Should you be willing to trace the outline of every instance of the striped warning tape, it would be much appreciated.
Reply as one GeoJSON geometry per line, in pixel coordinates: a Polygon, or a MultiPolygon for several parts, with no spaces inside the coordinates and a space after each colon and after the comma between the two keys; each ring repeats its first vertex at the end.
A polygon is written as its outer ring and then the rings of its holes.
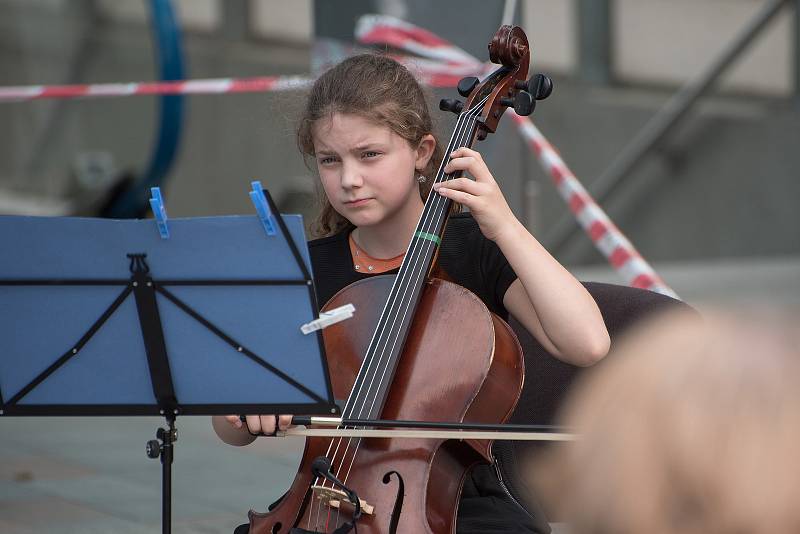
{"type": "MultiPolygon", "coordinates": [[[[509,109],[515,123],[524,138],[550,176],[558,191],[577,220],[599,250],[628,285],[651,290],[676,298],[676,294],[662,279],[610,219],[569,169],[558,153],[528,118],[518,116],[509,109]]],[[[430,33],[407,22],[389,16],[364,16],[357,24],[356,36],[361,42],[387,45],[428,58],[450,61],[439,65],[441,74],[451,74],[455,68],[472,68],[474,73],[485,73],[486,66],[456,46],[430,33]]]]}
{"type": "Polygon", "coordinates": [[[43,85],[8,87],[0,87],[0,102],[9,101],[20,101],[38,99],[110,97],[141,95],[186,94],[217,94],[280,91],[291,90],[306,87],[313,83],[313,79],[305,76],[274,76],[237,79],[228,78],[218,79],[205,79],[159,82],[114,83],[102,84],[60,85],[43,85]]]}
{"type": "MultiPolygon", "coordinates": [[[[646,261],[592,198],[547,140],[529,119],[518,116],[509,110],[522,135],[533,150],[577,220],[603,255],[629,285],[652,290],[674,297],[678,297],[646,261]]],[[[357,23],[356,36],[363,44],[383,44],[414,54],[424,59],[396,58],[412,67],[422,83],[434,87],[452,87],[464,76],[485,73],[487,66],[457,47],[427,31],[412,24],[387,16],[364,16],[357,23]]],[[[274,76],[237,79],[230,78],[175,81],[69,85],[0,87],[0,102],[61,98],[83,98],[170,94],[218,94],[281,91],[305,88],[313,83],[313,78],[302,76],[274,76]]]]}
{"type": "MultiPolygon", "coordinates": [[[[66,99],[147,95],[184,94],[218,94],[241,93],[274,92],[302,89],[311,86],[315,78],[302,76],[276,76],[235,79],[229,78],[188,80],[164,82],[145,82],[90,84],[14,86],[0,87],[0,102],[15,102],[42,99],[66,99]]],[[[410,61],[406,58],[395,58],[410,66],[423,84],[433,87],[454,87],[461,78],[474,72],[470,69],[456,69],[447,73],[434,68],[431,62],[410,61]]]]}
{"type": "Polygon", "coordinates": [[[589,236],[597,248],[630,286],[649,289],[678,299],[674,291],[667,285],[593,199],[571,171],[558,153],[529,119],[517,115],[509,110],[522,135],[550,176],[558,191],[581,226],[589,236]]]}
{"type": "Polygon", "coordinates": [[[363,44],[376,44],[389,46],[406,51],[420,57],[427,58],[448,65],[482,65],[479,61],[467,52],[430,32],[415,25],[391,16],[379,15],[364,15],[356,22],[355,35],[357,40],[363,44]]]}

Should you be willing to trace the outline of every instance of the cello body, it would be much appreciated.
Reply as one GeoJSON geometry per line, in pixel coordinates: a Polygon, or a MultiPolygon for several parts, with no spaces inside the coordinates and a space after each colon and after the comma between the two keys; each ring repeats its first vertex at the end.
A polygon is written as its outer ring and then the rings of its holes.
{"type": "MultiPolygon", "coordinates": [[[[504,321],[490,312],[477,296],[461,286],[439,279],[430,279],[426,283],[382,413],[382,419],[504,423],[511,414],[521,391],[524,374],[522,352],[514,333],[504,321]]],[[[358,533],[454,533],[459,496],[467,471],[477,462],[490,460],[490,440],[396,439],[363,439],[333,467],[342,471],[341,478],[374,512],[362,515],[357,524],[358,533]]],[[[350,393],[395,275],[369,277],[344,288],[327,303],[324,311],[352,302],[358,312],[353,319],[330,326],[323,331],[334,396],[345,399],[350,393]]],[[[309,467],[315,458],[329,453],[332,438],[308,438],[297,476],[287,494],[269,513],[250,512],[250,532],[254,534],[283,533],[297,527],[313,532],[333,532],[348,516],[348,509],[333,509],[315,502],[314,477],[309,467]]]]}

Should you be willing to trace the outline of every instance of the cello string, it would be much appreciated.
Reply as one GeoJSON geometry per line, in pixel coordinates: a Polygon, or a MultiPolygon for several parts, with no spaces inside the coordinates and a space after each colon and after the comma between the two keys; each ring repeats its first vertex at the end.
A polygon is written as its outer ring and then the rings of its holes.
{"type": "MultiPolygon", "coordinates": [[[[455,129],[448,146],[448,155],[457,147],[454,145],[461,146],[463,143],[463,134],[466,133],[468,139],[474,131],[474,128],[470,127],[464,128],[464,123],[468,123],[468,126],[474,126],[474,120],[471,124],[469,121],[477,114],[480,106],[476,106],[473,110],[460,116],[457,127],[455,129]],[[455,136],[460,131],[461,135],[455,136]],[[455,138],[455,143],[453,142],[455,138]]],[[[410,252],[406,254],[414,259],[409,264],[412,271],[411,279],[414,273],[413,268],[425,256],[417,253],[419,248],[425,248],[426,243],[419,243],[423,246],[418,248],[416,241],[412,239],[409,245],[410,252]]],[[[442,197],[435,198],[430,202],[426,202],[428,208],[417,226],[427,230],[428,224],[426,220],[432,217],[431,211],[436,209],[436,205],[441,203],[442,197]],[[432,204],[435,207],[431,208],[432,204]]],[[[395,285],[397,289],[394,293],[394,303],[391,299],[387,299],[387,303],[381,316],[387,316],[386,312],[386,308],[393,308],[399,297],[401,292],[407,293],[410,284],[406,284],[405,290],[403,290],[403,279],[401,276],[400,283],[395,285]]],[[[360,438],[355,444],[344,481],[348,478],[355,460],[355,456],[360,444],[360,438]]],[[[450,158],[443,158],[434,181],[440,181],[446,176],[443,172],[444,167],[450,158]]],[[[345,406],[345,412],[352,408],[352,405],[358,402],[358,398],[361,393],[360,387],[350,398],[348,402],[351,406],[345,406]]],[[[366,358],[362,366],[368,361],[367,370],[362,376],[368,376],[369,372],[369,364],[374,362],[377,366],[383,358],[381,357],[375,358],[373,354],[373,358],[366,358]]],[[[352,438],[348,440],[348,444],[343,454],[343,462],[336,467],[337,471],[341,469],[346,459],[352,442],[352,438]]],[[[337,459],[342,440],[339,438],[334,456],[334,461],[337,459]]],[[[336,523],[339,524],[340,520],[340,509],[338,509],[336,515],[336,523]]],[[[375,347],[374,342],[378,329],[376,329],[376,333],[373,334],[373,342],[370,343],[370,347],[375,347]]],[[[333,445],[333,440],[329,445],[327,456],[330,456],[330,451],[333,445]]],[[[312,515],[309,516],[309,523],[313,514],[313,508],[315,504],[312,501],[312,515]]],[[[317,510],[317,517],[319,518],[321,504],[317,510]]],[[[407,314],[409,306],[407,303],[404,313],[407,314]]],[[[362,413],[365,405],[362,402],[360,413],[362,413]]],[[[398,336],[395,335],[394,345],[396,345],[398,336]]],[[[327,481],[323,480],[321,485],[325,486],[327,481]]],[[[384,376],[387,370],[384,363],[384,376]]],[[[395,320],[398,312],[394,312],[395,320]]],[[[391,330],[387,330],[389,334],[392,334],[391,330]]],[[[317,519],[317,526],[320,524],[317,519]]],[[[408,275],[404,278],[408,280],[408,275]]],[[[372,353],[376,352],[373,348],[372,353]]],[[[382,376],[381,383],[384,380],[382,376]]],[[[387,315],[391,316],[392,312],[387,315]]],[[[378,342],[378,347],[381,345],[378,342]]],[[[374,399],[373,404],[374,407],[374,399]]]]}
{"type": "MultiPolygon", "coordinates": [[[[316,522],[314,526],[315,530],[319,529],[320,525],[320,515],[322,508],[321,504],[317,509],[316,522]]],[[[313,510],[314,504],[316,500],[312,493],[311,499],[312,497],[312,507],[311,511],[309,515],[309,522],[313,514],[313,510]]]]}
{"type": "MultiPolygon", "coordinates": [[[[381,314],[383,319],[374,332],[373,339],[368,347],[367,354],[362,363],[362,368],[359,374],[363,379],[355,385],[343,412],[347,416],[363,412],[366,400],[363,393],[364,389],[364,383],[377,373],[370,368],[381,365],[383,358],[379,355],[384,352],[387,344],[385,338],[393,333],[386,325],[390,318],[396,315],[397,301],[404,295],[403,284],[409,279],[408,275],[399,274],[397,280],[381,314]],[[356,408],[357,404],[361,404],[361,408],[356,408]]],[[[349,438],[342,454],[342,461],[338,462],[339,453],[343,443],[343,438],[338,438],[333,456],[338,471],[345,466],[354,438],[349,438]]],[[[462,114],[448,144],[452,146],[457,135],[463,128],[463,124],[468,118],[468,114],[462,114]]],[[[412,259],[420,257],[417,253],[418,245],[415,240],[410,240],[407,257],[412,259]]],[[[347,470],[348,477],[350,472],[360,440],[356,440],[347,470]]],[[[413,270],[416,262],[412,261],[406,264],[405,274],[409,271],[409,264],[413,270]]],[[[442,161],[437,174],[441,173],[446,162],[442,161]]],[[[333,445],[333,441],[328,452],[328,456],[333,445]]],[[[417,227],[423,224],[419,222],[417,227]]]]}
{"type": "MultiPolygon", "coordinates": [[[[420,280],[418,274],[425,274],[419,272],[417,265],[424,255],[418,254],[418,248],[423,247],[429,243],[415,239],[410,244],[409,260],[404,271],[399,277],[396,289],[389,304],[392,306],[399,300],[401,306],[407,303],[406,298],[406,294],[411,287],[420,280]],[[417,275],[416,280],[412,279],[417,275]]],[[[425,212],[417,226],[417,231],[423,231],[427,229],[427,219],[431,219],[431,202],[428,201],[425,212]]],[[[384,328],[383,332],[391,335],[396,333],[395,328],[396,320],[399,316],[396,309],[393,314],[394,321],[389,328],[384,328]]],[[[451,137],[450,147],[461,144],[461,135],[455,139],[455,144],[451,137]]],[[[443,169],[447,162],[444,158],[437,174],[437,178],[443,173],[443,169]]],[[[370,361],[370,363],[381,363],[381,356],[370,361]]],[[[457,128],[455,132],[460,134],[464,133],[463,124],[461,128],[457,128]]],[[[466,118],[465,122],[472,118],[470,113],[461,115],[466,118]]],[[[379,343],[375,346],[380,348],[380,341],[389,341],[386,339],[379,339],[379,343]]],[[[362,405],[360,414],[363,418],[363,410],[364,406],[362,405]]],[[[358,395],[354,398],[358,401],[358,395]]],[[[376,375],[372,374],[373,380],[376,375]]],[[[386,315],[392,316],[392,313],[386,315]]],[[[385,349],[381,352],[385,353],[385,349]]]]}
{"type": "MultiPolygon", "coordinates": [[[[347,475],[341,478],[348,480],[360,443],[360,439],[354,444],[352,439],[348,439],[347,444],[344,448],[342,461],[339,462],[339,452],[343,445],[341,438],[337,444],[336,450],[334,454],[334,460],[338,466],[338,470],[345,468],[347,469],[347,475]]],[[[371,349],[372,357],[365,358],[367,366],[367,372],[362,375],[370,377],[370,366],[380,365],[382,358],[375,357],[376,349],[381,349],[381,345],[386,345],[386,342],[381,343],[382,339],[378,337],[378,343],[372,342],[371,349]]],[[[360,409],[362,413],[365,405],[359,398],[363,398],[362,389],[356,388],[351,398],[350,406],[346,408],[345,412],[355,413],[354,405],[360,402],[362,405],[360,409]]],[[[403,292],[402,284],[398,284],[395,289],[393,298],[388,299],[387,306],[390,310],[397,307],[394,302],[400,297],[403,292]]],[[[411,252],[407,254],[409,258],[419,257],[414,251],[419,245],[410,241],[409,248],[411,252]]],[[[457,128],[454,132],[453,137],[455,137],[457,132],[462,128],[457,128]]],[[[460,124],[464,122],[464,116],[461,116],[460,124]]],[[[383,339],[386,337],[386,332],[384,327],[383,339]]],[[[384,316],[392,316],[391,312],[387,315],[384,311],[384,316]]],[[[403,278],[401,275],[399,282],[402,282],[403,278]]],[[[450,145],[452,146],[452,137],[450,145]]],[[[393,333],[389,330],[389,334],[393,333]]]]}
{"type": "MultiPolygon", "coordinates": [[[[405,305],[406,309],[404,313],[407,314],[409,306],[405,293],[419,281],[420,276],[425,274],[418,269],[416,265],[420,260],[424,259],[425,255],[430,249],[428,240],[419,240],[420,248],[424,249],[422,254],[418,254],[416,249],[411,252],[413,259],[408,262],[413,265],[409,268],[412,274],[399,282],[400,290],[404,291],[402,300],[400,300],[401,306],[405,305]],[[403,283],[409,281],[407,278],[412,278],[409,283],[403,283]],[[416,274],[416,280],[412,279],[416,274]],[[401,287],[405,285],[405,290],[401,287]]],[[[471,128],[475,123],[468,123],[478,111],[478,105],[465,115],[465,129],[456,130],[460,135],[456,138],[454,143],[452,137],[448,147],[448,153],[454,150],[453,145],[462,145],[465,133],[467,138],[471,135],[473,130],[471,128]]],[[[431,202],[427,202],[426,210],[417,226],[418,231],[432,230],[428,224],[432,217],[436,215],[435,211],[442,197],[438,198],[434,198],[431,202]]],[[[440,179],[443,175],[443,169],[449,158],[443,158],[439,171],[437,174],[436,181],[441,181],[440,179]]],[[[398,333],[393,328],[399,315],[399,309],[394,316],[395,321],[387,331],[390,335],[398,333]]],[[[364,419],[363,405],[359,417],[364,419]]],[[[372,395],[373,405],[370,410],[374,409],[375,395],[372,395]]],[[[395,335],[394,342],[396,344],[400,337],[395,335]]],[[[385,363],[383,367],[384,375],[387,370],[385,363]]],[[[399,318],[404,319],[405,315],[399,318]]],[[[416,248],[416,238],[414,245],[416,248]]],[[[399,291],[397,297],[400,298],[399,291]]],[[[395,349],[394,345],[390,348],[395,349]]],[[[378,387],[382,386],[379,382],[378,387]]],[[[375,375],[372,376],[374,381],[375,375]]],[[[376,361],[380,362],[380,358],[376,361]]]]}
{"type": "MultiPolygon", "coordinates": [[[[399,280],[389,302],[390,307],[396,308],[396,302],[400,301],[400,305],[407,304],[405,299],[401,300],[418,279],[416,281],[413,279],[415,274],[419,274],[416,265],[422,257],[417,253],[419,248],[418,244],[414,239],[410,245],[409,261],[406,266],[405,272],[401,275],[399,280]],[[411,274],[407,274],[410,270],[411,274]]],[[[382,333],[388,334],[388,338],[397,333],[394,329],[396,321],[399,316],[398,310],[392,310],[387,316],[392,317],[395,321],[391,324],[389,328],[383,328],[382,333]]],[[[430,217],[430,203],[428,203],[428,209],[416,228],[426,229],[427,225],[426,219],[430,217]]],[[[375,358],[373,354],[373,358],[369,361],[369,365],[378,364],[382,363],[382,354],[375,358]]],[[[387,335],[382,338],[378,338],[378,343],[374,344],[373,350],[381,347],[381,342],[388,342],[387,335]]],[[[362,391],[357,391],[353,398],[356,402],[360,401],[359,397],[362,391]]],[[[365,406],[362,401],[362,405],[359,414],[363,419],[364,414],[363,410],[365,406]]],[[[384,355],[388,346],[384,346],[382,352],[384,355]]],[[[441,169],[447,163],[443,160],[441,169]]],[[[376,375],[373,372],[372,376],[373,382],[376,375]]],[[[369,369],[365,376],[370,376],[369,369]]],[[[372,384],[367,387],[371,388],[372,384]]],[[[456,142],[460,142],[459,138],[456,142]]]]}
{"type": "MultiPolygon", "coordinates": [[[[407,291],[403,289],[404,282],[408,281],[409,275],[409,269],[413,275],[413,270],[416,266],[410,266],[411,260],[402,269],[403,273],[398,273],[398,278],[392,289],[381,316],[387,321],[395,312],[391,311],[400,296],[400,292],[407,291]]],[[[380,346],[381,338],[375,336],[380,336],[381,333],[392,332],[393,323],[389,329],[385,324],[379,324],[373,335],[373,339],[368,347],[368,355],[370,350],[374,352],[380,346]]],[[[352,409],[352,405],[358,403],[358,390],[363,389],[363,380],[358,386],[358,388],[354,386],[354,393],[350,398],[348,403],[345,407],[345,412],[352,409]]],[[[459,131],[468,118],[466,114],[462,114],[448,144],[450,146],[455,144],[453,141],[459,131]]],[[[414,258],[416,253],[417,240],[412,239],[406,252],[406,256],[414,258]]],[[[366,358],[362,366],[367,365],[366,369],[362,369],[361,375],[368,377],[370,372],[369,367],[372,363],[380,362],[373,357],[371,360],[366,358]]],[[[417,226],[418,230],[423,221],[429,214],[430,210],[426,210],[417,226]]],[[[436,176],[441,173],[446,163],[443,158],[436,176]]]]}
{"type": "MultiPolygon", "coordinates": [[[[376,342],[381,331],[381,325],[379,324],[373,333],[373,337],[368,346],[367,353],[357,376],[361,379],[361,384],[357,381],[353,389],[343,410],[343,415],[352,413],[353,405],[358,402],[358,398],[363,388],[363,382],[370,372],[370,365],[379,363],[377,358],[373,357],[377,347],[381,344],[376,342]],[[372,358],[369,354],[373,354],[372,358]]],[[[328,449],[326,453],[326,457],[331,458],[332,464],[337,472],[343,464],[349,450],[352,438],[348,440],[348,444],[343,453],[343,460],[341,463],[337,461],[343,438],[337,438],[329,443],[328,449]],[[334,453],[330,454],[335,442],[336,446],[334,453]]],[[[393,287],[393,290],[388,299],[381,314],[382,319],[392,314],[386,311],[394,306],[400,292],[398,287],[393,287]]],[[[459,117],[456,125],[447,146],[452,147],[457,134],[469,117],[469,113],[462,113],[459,117]]],[[[415,255],[416,240],[411,239],[406,255],[410,257],[415,255]]],[[[437,178],[440,176],[446,163],[447,158],[443,158],[437,171],[437,178]]],[[[318,476],[312,484],[326,487],[329,481],[322,479],[321,483],[318,476]]],[[[309,523],[313,515],[313,509],[317,504],[312,501],[312,509],[310,510],[309,523]]],[[[319,516],[322,505],[320,504],[317,511],[317,526],[319,526],[319,516]]],[[[398,281],[402,281],[402,277],[398,274],[398,281]]],[[[418,227],[423,223],[419,222],[418,227]]],[[[348,467],[348,476],[350,471],[348,467]]],[[[423,218],[427,215],[423,214],[423,218]]]]}
{"type": "MultiPolygon", "coordinates": [[[[414,259],[409,261],[411,276],[401,277],[398,286],[399,289],[395,295],[395,303],[401,296],[400,292],[403,292],[402,298],[414,284],[419,281],[420,276],[426,274],[418,269],[414,270],[417,264],[424,256],[417,253],[419,249],[430,249],[427,242],[421,241],[417,247],[417,243],[413,243],[413,248],[410,256],[414,259]],[[416,274],[416,281],[414,279],[416,274]]],[[[428,202],[428,208],[417,227],[423,230],[427,230],[433,215],[431,212],[434,211],[437,204],[441,204],[441,198],[434,198],[432,202],[428,202]],[[431,206],[434,206],[432,210],[431,206]]],[[[387,343],[391,340],[392,335],[394,338],[392,347],[384,346],[383,353],[379,357],[373,359],[370,363],[381,364],[383,359],[383,355],[386,354],[386,348],[394,349],[399,339],[397,332],[391,328],[383,330],[389,334],[389,339],[381,340],[387,343]]],[[[410,303],[404,298],[400,300],[401,306],[405,305],[405,310],[396,310],[393,313],[394,323],[390,326],[394,327],[398,317],[404,318],[409,311],[410,303]],[[400,314],[401,311],[405,314],[401,317],[400,314]]],[[[462,128],[456,131],[460,134],[456,140],[455,145],[463,145],[463,133],[468,137],[474,131],[468,121],[463,121],[467,123],[467,129],[462,128]]],[[[447,162],[444,158],[438,174],[437,172],[437,181],[444,175],[442,169],[447,162]]],[[[382,385],[383,378],[388,370],[386,363],[383,366],[383,375],[378,387],[382,385]]],[[[472,119],[472,116],[476,114],[478,107],[466,115],[467,119],[472,119]]],[[[366,405],[363,403],[358,417],[365,418],[364,409],[366,405]]],[[[372,398],[373,402],[371,409],[374,409],[374,403],[376,399],[375,395],[366,397],[365,402],[372,398]]],[[[372,378],[372,383],[368,386],[371,388],[377,375],[373,373],[372,378]]],[[[454,146],[451,138],[450,149],[454,146]]]]}
{"type": "MultiPolygon", "coordinates": [[[[377,393],[382,386],[388,371],[388,360],[391,356],[400,340],[399,332],[394,331],[390,328],[389,332],[393,337],[386,342],[392,341],[391,347],[385,347],[384,354],[388,354],[387,361],[383,366],[379,381],[375,389],[377,393]]],[[[442,213],[447,211],[444,205],[441,210],[437,211],[441,203],[439,198],[434,198],[431,202],[432,207],[428,216],[419,223],[422,224],[421,232],[428,230],[428,233],[433,233],[436,227],[429,224],[434,217],[442,216],[442,213]]],[[[394,318],[396,324],[398,317],[401,325],[409,313],[413,303],[408,301],[405,294],[400,302],[406,309],[399,310],[394,318]]],[[[415,263],[425,258],[427,254],[435,245],[429,240],[420,239],[422,252],[414,260],[415,263]]],[[[372,416],[375,408],[375,403],[377,399],[377,395],[373,394],[367,397],[366,401],[373,400],[365,416],[363,408],[358,417],[363,419],[372,416]]],[[[415,286],[419,279],[426,274],[419,269],[413,270],[411,276],[416,278],[406,285],[405,293],[411,288],[415,286]]],[[[467,140],[471,134],[472,135],[474,123],[468,124],[465,132],[467,140]]],[[[373,384],[377,375],[372,376],[373,384]]],[[[372,382],[369,387],[372,389],[372,382]]],[[[393,323],[392,328],[396,325],[393,323]]]]}
{"type": "MultiPolygon", "coordinates": [[[[462,113],[459,117],[459,120],[456,127],[450,141],[448,144],[448,154],[457,148],[464,144],[462,136],[457,136],[460,138],[456,138],[456,134],[460,128],[462,133],[467,133],[467,139],[474,133],[474,128],[469,127],[465,129],[463,123],[467,122],[475,116],[484,102],[474,107],[466,113],[462,113]],[[453,141],[455,137],[457,141],[454,146],[453,141]]],[[[431,202],[426,202],[428,207],[433,206],[432,208],[426,209],[426,212],[417,226],[418,227],[422,226],[423,229],[427,229],[428,225],[426,218],[436,217],[437,221],[441,220],[442,214],[436,214],[435,211],[439,206],[442,203],[443,197],[439,196],[434,198],[431,202]]],[[[396,284],[397,289],[394,293],[394,302],[392,302],[392,299],[387,299],[387,306],[384,307],[384,312],[381,316],[389,316],[394,315],[396,321],[399,310],[393,313],[385,314],[387,307],[392,307],[399,297],[401,292],[407,293],[412,284],[406,284],[406,289],[402,289],[403,281],[401,278],[400,284],[396,284]]],[[[413,238],[409,245],[407,255],[414,257],[413,263],[416,264],[425,254],[430,248],[427,243],[421,243],[423,249],[425,249],[422,255],[416,254],[417,244],[413,238]]],[[[447,162],[451,158],[447,157],[448,158],[443,158],[434,182],[441,181],[448,176],[443,173],[443,169],[447,162]]],[[[352,408],[352,404],[353,404],[358,401],[358,397],[363,389],[363,384],[358,391],[355,391],[355,395],[351,395],[348,403],[351,407],[345,406],[345,412],[352,408]],[[352,403],[350,401],[351,400],[355,401],[352,403]]],[[[383,358],[381,356],[376,359],[373,354],[373,358],[366,358],[362,364],[362,368],[366,362],[370,363],[375,362],[377,366],[383,358]]],[[[355,459],[355,454],[360,444],[360,438],[355,447],[348,470],[348,475],[355,459]]],[[[369,364],[365,373],[359,372],[359,376],[363,376],[365,377],[369,375],[369,364]]],[[[341,444],[341,440],[340,438],[334,456],[334,460],[338,455],[338,451],[341,444]]],[[[387,371],[386,365],[384,363],[384,371],[379,386],[379,388],[387,371]]],[[[375,339],[375,336],[379,330],[377,328],[376,331],[373,335],[373,339],[369,346],[372,347],[375,339]]],[[[407,304],[406,309],[402,312],[404,313],[403,317],[407,315],[409,306],[407,304]]],[[[395,346],[400,336],[395,336],[395,339],[392,348],[395,346]]],[[[344,452],[344,456],[346,457],[350,443],[349,443],[344,452]]],[[[333,445],[333,441],[329,445],[328,456],[333,445]]],[[[363,410],[366,405],[363,403],[360,411],[363,415],[363,410]]],[[[375,398],[370,408],[374,409],[375,398]]],[[[337,509],[337,525],[338,523],[339,512],[337,509]]],[[[468,125],[470,126],[474,126],[474,121],[468,125]]],[[[414,273],[412,269],[411,279],[413,277],[414,273]]],[[[324,486],[326,482],[323,480],[322,485],[324,486]]],[[[387,331],[391,334],[391,328],[387,331]]],[[[380,343],[376,344],[379,348],[380,343]]],[[[417,283],[419,278],[418,276],[416,281],[417,283]]],[[[374,373],[373,375],[373,383],[374,381],[374,373]]],[[[352,442],[351,438],[348,442],[352,442]]],[[[383,331],[386,331],[385,326],[383,331]]],[[[319,524],[319,519],[316,523],[319,524]]],[[[314,504],[312,501],[312,508],[314,504]]],[[[385,347],[383,352],[385,353],[385,347]]],[[[319,514],[319,508],[318,510],[318,516],[319,514]]],[[[374,354],[375,350],[372,351],[374,354]]]]}
{"type": "MultiPolygon", "coordinates": [[[[430,202],[426,202],[426,211],[418,224],[422,231],[433,229],[429,224],[435,218],[440,221],[443,214],[435,211],[448,200],[443,197],[439,196],[433,198],[430,202]]],[[[461,115],[466,117],[466,129],[462,127],[460,133],[457,129],[454,133],[454,138],[457,131],[460,135],[456,139],[455,145],[460,146],[464,144],[464,140],[469,138],[474,132],[475,121],[474,118],[478,113],[483,104],[488,99],[488,95],[481,103],[474,107],[466,113],[461,115]]],[[[411,254],[414,256],[413,263],[415,264],[425,257],[425,254],[431,250],[432,244],[427,243],[428,240],[420,240],[420,246],[415,248],[423,250],[423,254],[417,254],[418,250],[413,250],[411,254]]],[[[382,355],[375,361],[379,363],[387,353],[385,348],[389,348],[387,363],[399,339],[398,333],[389,329],[387,333],[394,336],[393,342],[391,347],[385,346],[382,355]]],[[[411,283],[406,283],[405,293],[419,281],[420,277],[425,275],[426,273],[418,269],[416,270],[411,270],[411,274],[407,277],[412,279],[411,283]]],[[[404,304],[406,309],[394,311],[394,318],[396,323],[397,318],[405,319],[410,310],[411,304],[406,298],[401,301],[401,308],[404,304]]],[[[443,169],[450,157],[443,159],[435,181],[443,181],[448,175],[443,173],[443,169]]],[[[389,367],[384,363],[383,370],[378,387],[380,388],[386,375],[389,367]]],[[[448,145],[448,154],[454,150],[453,137],[448,145]]],[[[372,394],[372,404],[370,407],[370,412],[374,409],[374,405],[376,400],[376,396],[372,394]]],[[[366,406],[366,403],[362,405],[359,417],[364,418],[363,411],[366,406]]],[[[408,280],[401,280],[398,285],[402,290],[403,282],[408,280]]],[[[356,452],[361,440],[357,440],[355,447],[356,452]]],[[[346,474],[349,475],[352,464],[352,460],[346,474]]],[[[363,401],[368,402],[370,398],[368,395],[363,401]]],[[[373,374],[371,386],[377,374],[373,374]]],[[[411,241],[416,246],[416,239],[411,241]]],[[[391,341],[391,338],[385,342],[391,341]]]]}
{"type": "MultiPolygon", "coordinates": [[[[373,394],[366,397],[367,402],[372,401],[368,408],[367,415],[364,415],[364,410],[368,406],[365,403],[362,407],[360,418],[365,418],[374,416],[375,404],[377,400],[377,395],[373,394]]],[[[388,363],[395,348],[400,341],[400,335],[396,332],[392,332],[393,337],[387,340],[387,344],[391,340],[391,346],[386,346],[385,351],[389,356],[385,357],[388,363]]],[[[411,311],[412,303],[403,301],[404,309],[398,310],[395,320],[399,317],[402,322],[411,311]]],[[[374,389],[378,392],[387,378],[389,369],[388,365],[383,365],[379,380],[377,385],[374,389]]],[[[426,256],[426,252],[429,252],[434,246],[432,243],[422,242],[419,248],[422,249],[422,253],[417,255],[416,261],[420,260],[426,256]]],[[[439,217],[431,217],[424,221],[423,231],[436,228],[428,228],[428,226],[439,217]]],[[[435,208],[440,207],[442,203],[439,199],[434,199],[431,205],[435,208]]],[[[425,272],[419,271],[417,274],[417,278],[424,276],[425,272]]],[[[468,137],[472,134],[472,130],[467,130],[466,135],[468,137]]],[[[378,375],[374,375],[372,379],[373,384],[378,375]]],[[[405,288],[413,287],[413,281],[405,288]]],[[[360,442],[356,442],[356,452],[360,442]]],[[[347,470],[349,475],[350,469],[347,470]]],[[[352,464],[348,467],[352,468],[352,464]]],[[[434,209],[432,211],[436,214],[434,209]]]]}
{"type": "MultiPolygon", "coordinates": [[[[385,324],[386,318],[391,316],[393,312],[391,311],[402,289],[402,283],[404,279],[403,275],[398,275],[398,280],[388,298],[381,315],[383,316],[382,324],[378,325],[373,333],[373,337],[368,347],[367,354],[363,361],[359,375],[361,379],[353,388],[343,412],[345,416],[351,415],[355,412],[353,405],[359,403],[359,396],[363,388],[365,377],[370,376],[371,371],[369,367],[380,362],[380,360],[374,356],[377,347],[380,347],[381,341],[380,335],[388,331],[385,324]]],[[[409,244],[409,249],[406,253],[407,256],[414,257],[415,253],[414,248],[417,244],[413,239],[409,244]]],[[[458,126],[453,133],[453,138],[458,131],[458,126]]],[[[459,122],[463,122],[464,117],[459,117],[459,122]]],[[[444,165],[444,161],[440,167],[440,172],[444,165]]],[[[451,138],[450,145],[454,139],[451,138]]],[[[404,272],[409,271],[406,268],[404,272]]]]}

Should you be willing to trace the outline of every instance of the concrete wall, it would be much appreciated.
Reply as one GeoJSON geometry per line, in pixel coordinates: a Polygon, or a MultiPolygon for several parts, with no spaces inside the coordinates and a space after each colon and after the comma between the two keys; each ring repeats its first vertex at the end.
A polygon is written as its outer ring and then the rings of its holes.
{"type": "MultiPolygon", "coordinates": [[[[682,83],[701,72],[765,4],[763,0],[611,0],[611,10],[613,71],[617,80],[624,83],[674,85],[682,83]]],[[[722,88],[729,91],[788,96],[792,91],[794,41],[791,8],[786,6],[749,51],[745,52],[722,82],[722,88]]],[[[539,67],[560,73],[574,72],[578,65],[577,48],[577,21],[575,2],[554,0],[522,0],[522,24],[534,43],[534,61],[539,67]]]]}
{"type": "MultiPolygon", "coordinates": [[[[611,0],[613,42],[612,53],[617,80],[635,83],[678,84],[697,74],[766,3],[761,0],[611,0]]],[[[730,90],[785,95],[792,92],[793,33],[791,8],[786,8],[756,45],[745,54],[722,83],[722,87],[730,90]]],[[[520,22],[530,35],[535,48],[534,61],[542,67],[561,74],[573,72],[578,67],[576,2],[567,0],[521,0],[520,5],[520,22]]],[[[452,33],[456,41],[469,48],[474,44],[470,37],[464,37],[478,18],[490,26],[498,25],[504,2],[438,2],[434,4],[402,0],[372,0],[327,6],[336,12],[346,10],[384,12],[412,20],[426,16],[427,27],[441,26],[439,34],[452,33]],[[435,17],[429,13],[452,12],[453,17],[435,17]],[[462,13],[473,13],[474,17],[458,16],[462,13]]],[[[251,0],[245,3],[252,36],[308,43],[314,35],[314,2],[310,0],[251,0]]],[[[181,24],[189,30],[212,32],[220,27],[223,14],[222,0],[174,0],[181,24]]],[[[120,2],[113,0],[94,0],[98,12],[104,17],[115,22],[142,23],[149,17],[146,2],[120,2]]],[[[61,10],[68,9],[69,0],[33,0],[38,4],[61,10]]],[[[21,0],[3,0],[11,4],[21,0]]]]}

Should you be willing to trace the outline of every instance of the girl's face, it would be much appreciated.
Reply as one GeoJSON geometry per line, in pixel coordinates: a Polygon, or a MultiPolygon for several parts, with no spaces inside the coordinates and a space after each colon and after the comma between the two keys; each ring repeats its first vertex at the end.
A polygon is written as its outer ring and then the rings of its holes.
{"type": "Polygon", "coordinates": [[[377,124],[357,115],[340,113],[335,113],[328,118],[319,120],[312,129],[312,134],[318,171],[324,191],[333,208],[357,227],[390,224],[397,224],[399,229],[411,221],[416,222],[423,207],[416,178],[417,170],[425,167],[433,152],[435,141],[432,136],[426,136],[417,148],[413,147],[404,139],[385,126],[377,124]]]}

